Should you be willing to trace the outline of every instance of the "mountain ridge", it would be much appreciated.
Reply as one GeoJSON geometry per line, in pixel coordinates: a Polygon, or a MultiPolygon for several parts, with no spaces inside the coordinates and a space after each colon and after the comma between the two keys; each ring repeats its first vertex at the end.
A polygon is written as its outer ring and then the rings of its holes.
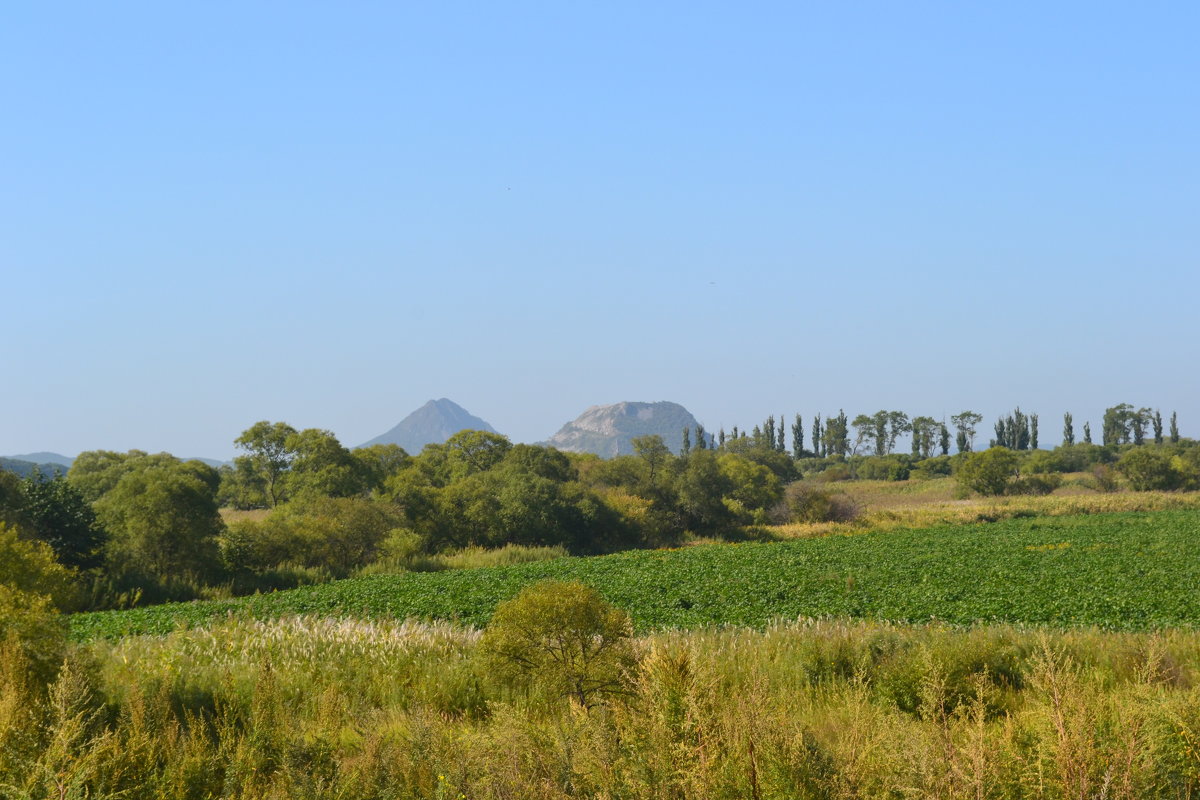
{"type": "Polygon", "coordinates": [[[693,415],[682,405],[669,401],[644,402],[638,401],[623,401],[614,404],[591,406],[575,419],[567,423],[544,443],[565,451],[594,453],[606,458],[633,453],[632,438],[657,434],[671,451],[677,452],[681,449],[684,428],[692,430],[699,424],[693,415]]]}
{"type": "Polygon", "coordinates": [[[461,430],[470,429],[498,433],[491,425],[484,420],[471,414],[456,403],[444,397],[436,400],[430,400],[407,416],[389,431],[359,445],[355,449],[381,444],[397,444],[411,454],[417,454],[428,444],[440,444],[461,430]]]}

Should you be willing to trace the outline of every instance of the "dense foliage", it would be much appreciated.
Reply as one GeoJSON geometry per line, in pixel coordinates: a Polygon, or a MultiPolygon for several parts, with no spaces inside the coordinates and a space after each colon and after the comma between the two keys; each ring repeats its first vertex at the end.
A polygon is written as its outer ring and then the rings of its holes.
{"type": "Polygon", "coordinates": [[[117,636],[134,632],[166,633],[182,624],[207,624],[239,611],[264,619],[292,613],[454,619],[476,625],[486,624],[496,606],[528,584],[544,579],[577,580],[596,588],[611,602],[630,611],[639,629],[727,624],[760,626],[779,618],[846,616],[909,621],[942,620],[959,623],[998,621],[1136,629],[1200,624],[1200,600],[1193,588],[1200,583],[1200,512],[1181,511],[1072,517],[1024,518],[972,525],[883,532],[774,543],[699,546],[670,551],[638,551],[593,558],[568,558],[509,567],[362,578],[219,603],[196,603],[74,616],[72,622],[75,637],[117,636]]]}

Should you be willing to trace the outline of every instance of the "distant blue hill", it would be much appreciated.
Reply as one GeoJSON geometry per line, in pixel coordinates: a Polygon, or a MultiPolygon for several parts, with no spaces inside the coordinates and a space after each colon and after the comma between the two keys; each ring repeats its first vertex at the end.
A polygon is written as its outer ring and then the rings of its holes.
{"type": "Polygon", "coordinates": [[[10,455],[3,458],[20,461],[29,462],[36,464],[56,464],[68,468],[73,464],[74,458],[65,456],[54,452],[38,452],[34,453],[10,455]]]}
{"type": "Polygon", "coordinates": [[[36,469],[43,475],[49,477],[59,473],[65,474],[69,470],[67,466],[60,463],[47,462],[39,463],[16,458],[0,457],[0,469],[18,474],[22,477],[26,477],[36,469]]]}

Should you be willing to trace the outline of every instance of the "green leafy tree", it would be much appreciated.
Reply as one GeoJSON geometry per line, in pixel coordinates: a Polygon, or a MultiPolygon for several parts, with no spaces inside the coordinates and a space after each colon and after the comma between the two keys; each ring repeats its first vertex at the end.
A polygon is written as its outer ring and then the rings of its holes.
{"type": "Polygon", "coordinates": [[[750,511],[770,508],[781,500],[783,489],[781,480],[767,467],[735,454],[727,453],[718,457],[718,466],[725,479],[724,491],[727,497],[735,501],[743,508],[750,511]]]}
{"type": "Polygon", "coordinates": [[[1090,422],[1085,421],[1083,429],[1084,438],[1083,439],[1083,444],[1093,444],[1092,437],[1090,426],[1090,422]]]}
{"type": "Polygon", "coordinates": [[[1038,429],[1038,416],[1035,412],[1029,415],[1029,449],[1037,450],[1039,442],[1038,429]]]}
{"type": "Polygon", "coordinates": [[[732,488],[726,476],[721,470],[714,453],[710,451],[696,451],[688,461],[677,482],[678,503],[688,529],[696,532],[717,530],[732,523],[732,514],[722,500],[732,488]]]}
{"type": "Polygon", "coordinates": [[[91,506],[80,492],[61,475],[46,479],[35,469],[21,484],[22,514],[28,532],[34,537],[50,545],[59,561],[68,567],[87,568],[98,566],[102,558],[106,534],[97,521],[91,506]]]}
{"type": "Polygon", "coordinates": [[[654,483],[672,457],[670,451],[660,435],[645,435],[647,436],[634,437],[631,441],[635,454],[645,462],[648,470],[650,484],[654,483]]]}
{"type": "Polygon", "coordinates": [[[1018,458],[1014,452],[1004,447],[993,447],[988,450],[968,455],[961,464],[955,476],[960,485],[966,489],[984,495],[1002,495],[1010,479],[1015,476],[1018,458]]]}
{"type": "Polygon", "coordinates": [[[85,451],[76,458],[67,474],[68,481],[88,503],[93,503],[117,485],[121,478],[129,472],[157,465],[168,465],[178,463],[178,459],[166,453],[162,453],[151,455],[139,450],[131,450],[126,453],[119,453],[111,451],[85,451]]]}
{"type": "Polygon", "coordinates": [[[9,681],[29,678],[37,685],[44,686],[52,680],[62,662],[67,649],[66,626],[58,610],[72,608],[75,596],[72,572],[57,562],[51,549],[45,543],[24,540],[15,528],[0,523],[0,662],[5,668],[0,675],[0,696],[8,705],[8,720],[12,720],[11,703],[19,702],[9,681]]]}
{"type": "Polygon", "coordinates": [[[974,448],[974,441],[976,434],[976,427],[983,419],[982,415],[970,410],[966,410],[956,415],[951,415],[951,421],[957,430],[956,444],[959,452],[971,452],[974,448]]]}
{"type": "Polygon", "coordinates": [[[472,430],[462,430],[450,437],[442,446],[453,475],[459,477],[483,472],[499,464],[513,447],[511,441],[503,435],[486,431],[472,430]]]}
{"type": "Polygon", "coordinates": [[[1177,423],[1177,412],[1172,412],[1170,423],[1170,431],[1169,436],[1171,443],[1178,443],[1180,439],[1179,429],[1177,423]]]}
{"type": "Polygon", "coordinates": [[[356,471],[361,477],[364,489],[368,491],[380,491],[389,478],[412,466],[412,458],[401,446],[394,444],[377,444],[349,451],[356,464],[356,471]]]}
{"type": "Polygon", "coordinates": [[[801,415],[796,413],[792,427],[793,456],[797,459],[802,458],[804,454],[804,430],[801,415]]]}
{"type": "Polygon", "coordinates": [[[950,445],[950,436],[949,431],[945,423],[943,417],[943,421],[939,425],[939,442],[941,454],[942,456],[949,455],[950,445]]]}
{"type": "Polygon", "coordinates": [[[1163,431],[1163,419],[1161,413],[1158,409],[1155,409],[1153,413],[1152,421],[1155,445],[1162,445],[1164,440],[1163,431]]]}
{"type": "Polygon", "coordinates": [[[365,476],[358,462],[347,448],[341,445],[334,434],[328,430],[306,429],[289,435],[285,441],[285,450],[290,456],[290,466],[284,476],[285,494],[290,497],[308,496],[347,497],[364,492],[365,476]]]}
{"type": "Polygon", "coordinates": [[[814,449],[814,455],[822,458],[825,454],[823,443],[823,430],[822,425],[821,416],[818,412],[814,417],[812,425],[812,434],[811,439],[814,449]]]}
{"type": "Polygon", "coordinates": [[[1074,445],[1075,439],[1072,414],[1069,412],[1064,412],[1063,435],[1063,444],[1069,446],[1074,445]]]}
{"type": "Polygon", "coordinates": [[[122,572],[144,575],[165,582],[184,576],[206,579],[213,577],[219,564],[217,538],[224,528],[215,499],[220,476],[210,467],[194,461],[167,465],[154,465],[127,473],[115,487],[93,505],[98,519],[110,535],[106,554],[110,565],[122,572]]]}
{"type": "Polygon", "coordinates": [[[480,650],[488,673],[504,681],[556,696],[569,697],[585,707],[591,705],[601,698],[624,691],[627,672],[634,663],[631,620],[627,614],[606,602],[594,589],[577,582],[545,581],[525,588],[512,599],[498,606],[480,641],[480,650]]]}
{"type": "Polygon", "coordinates": [[[909,425],[912,432],[912,455],[924,458],[932,457],[936,448],[940,431],[939,423],[933,418],[926,416],[914,417],[909,425]]]}
{"type": "Polygon", "coordinates": [[[698,423],[696,426],[696,447],[701,450],[708,449],[706,436],[707,435],[703,426],[698,423]]]}
{"type": "Polygon", "coordinates": [[[235,459],[235,468],[247,477],[247,481],[260,495],[264,506],[274,508],[286,499],[285,477],[292,464],[294,453],[288,446],[288,440],[298,432],[285,422],[272,423],[264,420],[254,424],[234,440],[234,445],[248,453],[235,459]]]}
{"type": "Polygon", "coordinates": [[[851,423],[856,432],[854,448],[855,452],[868,451],[880,456],[886,441],[886,420],[884,424],[881,438],[874,418],[865,414],[858,414],[851,423]]]}
{"type": "Polygon", "coordinates": [[[1131,487],[1136,491],[1169,490],[1178,488],[1182,482],[1182,475],[1173,463],[1169,455],[1159,450],[1146,448],[1136,448],[1123,453],[1116,466],[1118,470],[1128,480],[1131,487]]]}
{"type": "Polygon", "coordinates": [[[849,423],[844,411],[840,411],[838,417],[831,417],[825,423],[822,438],[822,450],[825,455],[834,455],[845,456],[850,452],[849,423]]]}
{"type": "Polygon", "coordinates": [[[689,455],[691,449],[690,428],[685,427],[682,432],[682,441],[680,455],[685,458],[689,455]]]}
{"type": "Polygon", "coordinates": [[[1104,446],[1126,443],[1130,441],[1132,418],[1136,412],[1130,404],[1122,403],[1106,409],[1103,419],[1102,432],[1104,446]]]}
{"type": "Polygon", "coordinates": [[[1143,408],[1133,411],[1129,415],[1129,425],[1134,444],[1141,447],[1145,442],[1145,436],[1146,428],[1151,420],[1151,410],[1147,408],[1143,408]]]}

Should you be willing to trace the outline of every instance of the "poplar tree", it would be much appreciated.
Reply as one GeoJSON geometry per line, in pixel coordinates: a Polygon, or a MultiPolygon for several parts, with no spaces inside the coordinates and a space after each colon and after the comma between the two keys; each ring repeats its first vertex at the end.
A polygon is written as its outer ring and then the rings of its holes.
{"type": "Polygon", "coordinates": [[[1163,443],[1163,421],[1161,413],[1158,409],[1154,409],[1152,421],[1155,444],[1160,445],[1163,443]]]}
{"type": "Polygon", "coordinates": [[[1030,435],[1029,439],[1030,449],[1034,450],[1038,450],[1038,415],[1036,413],[1029,415],[1029,421],[1030,435]]]}
{"type": "Polygon", "coordinates": [[[959,414],[951,416],[951,421],[957,429],[957,445],[959,452],[969,452],[973,449],[976,432],[976,425],[983,420],[983,416],[968,409],[959,414]]]}
{"type": "Polygon", "coordinates": [[[682,434],[681,457],[687,457],[691,448],[690,429],[689,427],[684,427],[682,434]]]}
{"type": "Polygon", "coordinates": [[[819,413],[814,416],[812,427],[812,441],[814,449],[814,454],[819,457],[825,456],[823,445],[822,428],[821,417],[819,413]]]}
{"type": "Polygon", "coordinates": [[[1083,433],[1084,437],[1083,442],[1087,444],[1092,444],[1092,438],[1090,426],[1089,422],[1085,421],[1083,428],[1083,433]]]}
{"type": "Polygon", "coordinates": [[[776,449],[778,452],[785,453],[787,449],[786,446],[786,431],[784,421],[784,415],[780,414],[779,423],[777,433],[777,438],[776,449]]]}
{"type": "Polygon", "coordinates": [[[765,444],[768,449],[774,449],[776,440],[776,426],[774,417],[772,415],[767,418],[763,428],[763,432],[765,440],[765,444]]]}
{"type": "Polygon", "coordinates": [[[718,445],[719,449],[724,449],[726,438],[726,434],[723,426],[719,429],[718,440],[718,445]]]}
{"type": "Polygon", "coordinates": [[[1170,423],[1170,432],[1169,434],[1171,443],[1178,443],[1180,439],[1179,429],[1177,423],[1177,412],[1172,412],[1170,423]]]}
{"type": "Polygon", "coordinates": [[[941,453],[944,456],[949,455],[950,443],[950,437],[948,428],[943,420],[940,424],[940,441],[939,441],[941,453]]]}
{"type": "Polygon", "coordinates": [[[702,450],[708,449],[707,445],[706,434],[704,428],[701,424],[697,423],[696,428],[696,445],[697,449],[702,450]]]}
{"type": "Polygon", "coordinates": [[[1074,445],[1075,439],[1073,424],[1073,418],[1071,412],[1065,412],[1064,415],[1063,438],[1063,443],[1066,445],[1074,445]]]}
{"type": "Polygon", "coordinates": [[[797,412],[792,426],[793,444],[793,450],[794,456],[797,460],[803,456],[804,448],[804,433],[801,416],[797,412]]]}

